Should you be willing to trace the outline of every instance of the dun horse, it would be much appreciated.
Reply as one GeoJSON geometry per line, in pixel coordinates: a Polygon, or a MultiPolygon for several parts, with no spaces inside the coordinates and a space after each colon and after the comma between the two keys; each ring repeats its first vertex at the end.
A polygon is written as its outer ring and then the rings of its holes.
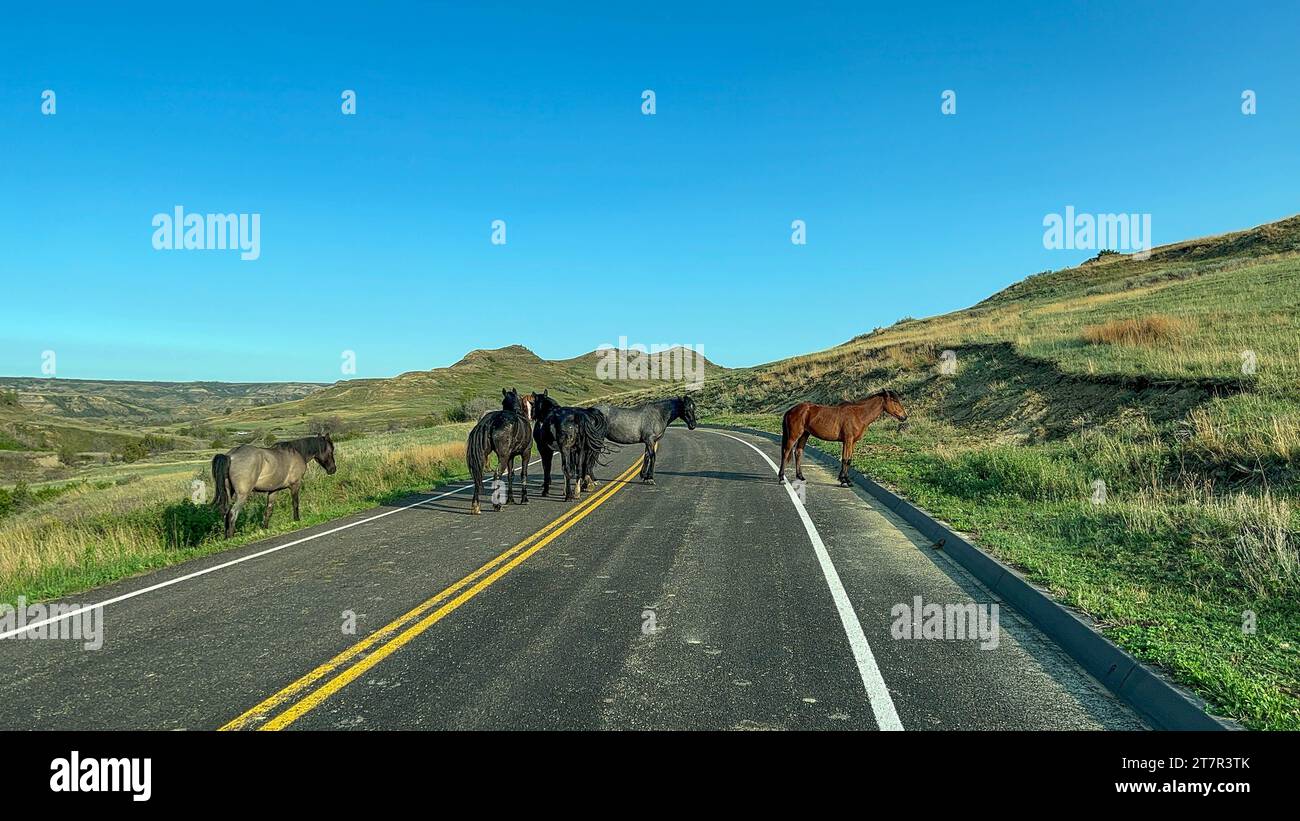
{"type": "Polygon", "coordinates": [[[583,490],[591,490],[594,486],[594,466],[605,447],[604,442],[608,424],[604,415],[594,408],[561,407],[547,392],[532,394],[536,408],[536,421],[533,432],[543,464],[543,496],[549,495],[552,459],[555,452],[559,452],[566,481],[565,500],[574,500],[575,479],[579,497],[583,490]]]}
{"type": "Polygon", "coordinates": [[[267,448],[247,444],[236,447],[226,454],[217,454],[212,461],[212,470],[215,486],[215,503],[223,514],[226,539],[232,536],[242,508],[251,492],[264,492],[268,495],[262,527],[269,526],[275,492],[288,488],[292,497],[294,521],[299,521],[299,493],[302,479],[311,461],[316,460],[330,476],[335,473],[334,446],[329,435],[286,441],[267,448]]]}
{"type": "Polygon", "coordinates": [[[645,445],[645,457],[640,477],[645,483],[654,484],[653,472],[658,445],[668,425],[676,419],[681,418],[692,431],[696,428],[696,416],[694,402],[690,395],[641,404],[631,407],[616,407],[606,404],[599,404],[594,407],[608,418],[607,438],[614,443],[626,445],[640,443],[645,445]]]}
{"type": "Polygon", "coordinates": [[[859,401],[830,406],[811,403],[800,403],[788,410],[783,417],[782,438],[782,458],[777,480],[785,482],[785,466],[793,451],[794,457],[796,478],[803,481],[802,454],[809,435],[828,441],[842,442],[841,467],[839,477],[840,486],[850,486],[848,468],[855,445],[870,425],[886,412],[900,421],[900,431],[908,416],[898,394],[891,390],[882,390],[859,401]]]}
{"type": "Polygon", "coordinates": [[[525,401],[514,388],[503,391],[502,410],[485,414],[471,431],[467,439],[466,460],[474,482],[474,490],[471,508],[471,514],[479,514],[485,467],[489,454],[496,453],[497,464],[494,474],[492,502],[494,510],[500,511],[503,505],[497,501],[496,492],[502,468],[506,470],[507,480],[506,504],[514,504],[513,481],[513,461],[516,456],[522,456],[521,476],[522,490],[519,504],[528,505],[527,474],[532,451],[531,406],[531,394],[525,401]]]}

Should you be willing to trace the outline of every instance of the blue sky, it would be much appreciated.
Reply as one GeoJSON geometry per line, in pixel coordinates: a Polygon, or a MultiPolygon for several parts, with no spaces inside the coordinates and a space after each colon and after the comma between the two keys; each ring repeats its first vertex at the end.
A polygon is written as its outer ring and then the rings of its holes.
{"type": "Polygon", "coordinates": [[[574,356],[626,336],[631,342],[697,344],[722,365],[749,365],[830,346],[905,315],[926,316],[964,307],[1034,271],[1071,265],[1094,254],[1043,248],[1043,216],[1064,211],[1150,213],[1156,243],[1247,227],[1295,213],[1300,167],[1300,9],[1294,3],[1255,8],[1209,3],[839,4],[639,4],[623,11],[572,2],[544,12],[532,4],[381,5],[227,4],[7,8],[0,29],[0,299],[0,375],[40,375],[42,351],[55,350],[59,377],[182,380],[339,380],[342,350],[355,350],[359,378],[451,364],[469,349],[523,343],[547,358],[574,356]],[[243,262],[236,251],[154,251],[151,218],[178,205],[190,211],[261,214],[261,258],[243,262]],[[340,113],[342,89],[358,92],[356,116],[340,113]],[[490,243],[492,220],[506,220],[507,245],[490,243]],[[793,219],[807,222],[807,245],[790,243],[793,219]],[[1258,114],[1241,114],[1242,90],[1256,91],[1258,114]],[[56,91],[57,114],[41,115],[42,90],[56,91]],[[957,115],[940,113],[943,90],[957,92],[957,115]],[[641,114],[642,90],[656,91],[656,115],[641,114]]]}

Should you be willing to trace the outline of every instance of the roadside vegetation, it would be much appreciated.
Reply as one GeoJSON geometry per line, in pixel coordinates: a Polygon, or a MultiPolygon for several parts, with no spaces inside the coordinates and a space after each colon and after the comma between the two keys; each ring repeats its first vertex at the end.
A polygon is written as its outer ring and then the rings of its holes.
{"type": "Polygon", "coordinates": [[[460,424],[359,437],[336,443],[338,471],[333,477],[312,466],[302,488],[300,523],[293,522],[288,492],[279,494],[269,530],[260,528],[265,495],[256,493],[246,506],[235,538],[220,539],[217,514],[211,504],[195,505],[190,502],[192,480],[203,479],[211,496],[211,477],[206,459],[165,465],[118,467],[111,473],[34,491],[24,485],[16,504],[14,487],[0,494],[0,602],[12,602],[19,594],[33,600],[61,597],[111,581],[381,505],[466,474],[463,453],[467,425],[460,424]]]}

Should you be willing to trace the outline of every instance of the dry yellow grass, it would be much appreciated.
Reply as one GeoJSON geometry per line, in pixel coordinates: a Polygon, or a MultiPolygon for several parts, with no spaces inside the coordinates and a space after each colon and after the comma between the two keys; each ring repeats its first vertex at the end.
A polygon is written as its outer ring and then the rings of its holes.
{"type": "Polygon", "coordinates": [[[1083,326],[1081,337],[1086,343],[1095,345],[1108,344],[1117,344],[1133,346],[1149,346],[1175,342],[1186,336],[1194,328],[1189,320],[1157,314],[1143,317],[1114,320],[1100,324],[1083,326]]]}

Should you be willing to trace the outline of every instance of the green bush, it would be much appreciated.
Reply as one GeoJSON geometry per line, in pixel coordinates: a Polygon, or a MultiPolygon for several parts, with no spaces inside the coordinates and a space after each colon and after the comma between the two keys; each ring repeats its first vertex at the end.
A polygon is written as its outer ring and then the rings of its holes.
{"type": "Polygon", "coordinates": [[[166,507],[163,511],[162,521],[163,535],[168,546],[172,548],[185,548],[197,546],[209,537],[217,533],[221,520],[221,512],[214,505],[196,505],[187,500],[166,507]]]}

